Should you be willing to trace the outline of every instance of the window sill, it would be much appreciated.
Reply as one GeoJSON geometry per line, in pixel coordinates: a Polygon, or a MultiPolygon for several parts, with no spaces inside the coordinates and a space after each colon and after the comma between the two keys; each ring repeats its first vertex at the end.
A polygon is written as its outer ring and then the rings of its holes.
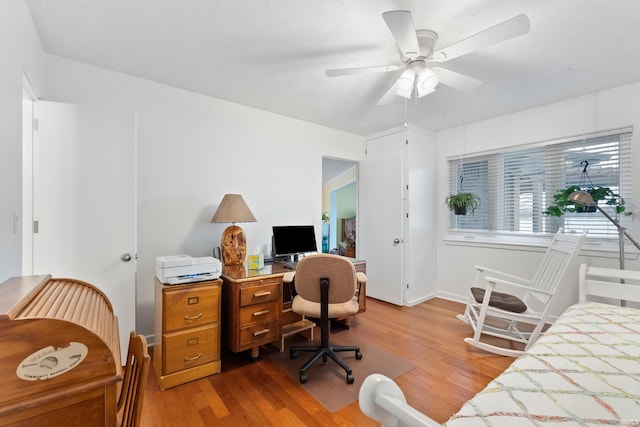
{"type": "MultiPolygon", "coordinates": [[[[445,235],[443,240],[445,245],[516,250],[540,252],[545,252],[551,241],[552,235],[525,234],[519,233],[500,233],[496,232],[492,233],[480,231],[448,230],[445,235]]],[[[581,256],[619,259],[619,243],[617,239],[594,238],[587,238],[580,252],[581,256]]],[[[635,260],[639,258],[639,254],[636,248],[628,242],[625,242],[625,259],[631,260],[635,260]]]]}

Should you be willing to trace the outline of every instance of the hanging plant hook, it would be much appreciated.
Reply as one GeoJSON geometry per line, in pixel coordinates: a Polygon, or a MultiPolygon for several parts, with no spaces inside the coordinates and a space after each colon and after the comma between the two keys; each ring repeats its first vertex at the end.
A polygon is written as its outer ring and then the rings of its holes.
{"type": "Polygon", "coordinates": [[[584,160],[580,162],[580,166],[583,166],[582,174],[580,182],[580,186],[583,190],[584,189],[583,187],[588,184],[592,187],[594,186],[593,185],[590,178],[588,174],[589,163],[588,160],[584,160]]]}
{"type": "Polygon", "coordinates": [[[583,160],[582,162],[581,160],[580,166],[584,166],[582,173],[585,174],[587,174],[588,173],[587,168],[588,170],[589,162],[587,160],[583,160]]]}

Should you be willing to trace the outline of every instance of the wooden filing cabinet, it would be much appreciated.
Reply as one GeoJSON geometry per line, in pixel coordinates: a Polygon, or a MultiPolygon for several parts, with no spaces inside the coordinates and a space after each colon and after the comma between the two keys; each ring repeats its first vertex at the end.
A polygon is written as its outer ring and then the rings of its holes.
{"type": "Polygon", "coordinates": [[[282,278],[285,273],[271,273],[270,266],[257,272],[247,271],[244,266],[230,267],[224,266],[222,275],[223,283],[224,341],[233,352],[238,352],[249,350],[251,358],[257,358],[259,354],[259,346],[281,340],[282,302],[282,278]]]}
{"type": "Polygon", "coordinates": [[[221,279],[180,285],[163,285],[156,277],[155,282],[155,306],[153,362],[160,386],[162,390],[213,374],[221,372],[220,352],[221,340],[221,279]]]}

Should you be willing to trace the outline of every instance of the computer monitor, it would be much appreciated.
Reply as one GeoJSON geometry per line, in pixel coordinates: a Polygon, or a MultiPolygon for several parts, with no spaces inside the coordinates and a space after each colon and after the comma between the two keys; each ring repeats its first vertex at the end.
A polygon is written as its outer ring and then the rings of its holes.
{"type": "Polygon", "coordinates": [[[315,229],[313,225],[301,225],[297,226],[273,226],[273,253],[276,258],[284,258],[297,260],[299,254],[311,252],[317,252],[317,248],[315,234],[315,229]]]}

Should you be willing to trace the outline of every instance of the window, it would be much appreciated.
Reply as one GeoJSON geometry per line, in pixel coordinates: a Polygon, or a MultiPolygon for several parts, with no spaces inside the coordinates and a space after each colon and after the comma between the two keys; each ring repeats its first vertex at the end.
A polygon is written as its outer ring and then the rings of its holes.
{"type": "MultiPolygon", "coordinates": [[[[626,206],[631,206],[631,133],[630,128],[604,134],[592,135],[579,139],[558,141],[522,146],[513,149],[475,155],[449,160],[449,186],[452,193],[460,191],[471,192],[479,196],[481,202],[474,215],[458,216],[451,214],[450,225],[451,229],[527,233],[554,233],[560,228],[570,231],[589,230],[589,235],[605,237],[618,235],[616,227],[599,212],[591,213],[569,213],[559,217],[553,217],[542,214],[553,201],[553,195],[559,190],[571,185],[604,186],[625,198],[626,206]]],[[[628,216],[622,215],[619,220],[628,229],[633,223],[628,216]]],[[[608,214],[615,216],[613,209],[605,205],[608,214]]]]}

